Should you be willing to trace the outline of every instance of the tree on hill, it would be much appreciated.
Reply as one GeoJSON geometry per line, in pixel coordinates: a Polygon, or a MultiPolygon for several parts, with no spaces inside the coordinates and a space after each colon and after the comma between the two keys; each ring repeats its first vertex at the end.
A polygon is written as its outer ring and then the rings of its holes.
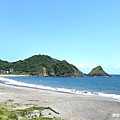
{"type": "Polygon", "coordinates": [[[0,63],[0,69],[3,70],[1,69],[5,70],[9,70],[11,67],[14,71],[14,73],[25,74],[35,75],[42,76],[83,76],[83,73],[73,65],[68,63],[68,62],[64,60],[62,61],[49,57],[51,56],[43,55],[42,55],[38,54],[40,55],[35,55],[24,60],[20,60],[16,62],[9,63],[9,62],[0,61],[1,65],[0,63]]]}

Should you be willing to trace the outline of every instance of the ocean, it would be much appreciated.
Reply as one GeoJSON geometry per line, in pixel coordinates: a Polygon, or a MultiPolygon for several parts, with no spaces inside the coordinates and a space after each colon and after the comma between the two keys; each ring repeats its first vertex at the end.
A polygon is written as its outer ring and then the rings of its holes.
{"type": "Polygon", "coordinates": [[[38,77],[30,76],[32,77],[22,76],[8,76],[4,77],[4,80],[0,80],[0,81],[5,83],[6,84],[14,85],[17,86],[21,86],[33,88],[40,89],[50,90],[60,92],[62,92],[74,94],[83,94],[85,95],[98,96],[113,99],[120,100],[120,75],[112,75],[112,77],[38,77]]]}

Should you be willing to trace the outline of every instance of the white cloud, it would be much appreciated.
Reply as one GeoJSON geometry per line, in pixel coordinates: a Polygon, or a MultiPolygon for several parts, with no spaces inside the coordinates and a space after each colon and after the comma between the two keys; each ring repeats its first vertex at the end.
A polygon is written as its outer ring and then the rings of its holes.
{"type": "Polygon", "coordinates": [[[120,68],[120,64],[118,64],[113,68],[120,68]]]}
{"type": "Polygon", "coordinates": [[[86,64],[73,64],[77,67],[85,68],[89,65],[86,64]]]}
{"type": "Polygon", "coordinates": [[[73,64],[78,68],[83,72],[86,73],[89,73],[93,68],[97,66],[98,65],[96,65],[85,63],[81,64],[73,64]]]}
{"type": "Polygon", "coordinates": [[[85,68],[83,69],[88,68],[93,68],[97,66],[98,65],[86,64],[74,64],[76,67],[81,68],[85,68]]]}

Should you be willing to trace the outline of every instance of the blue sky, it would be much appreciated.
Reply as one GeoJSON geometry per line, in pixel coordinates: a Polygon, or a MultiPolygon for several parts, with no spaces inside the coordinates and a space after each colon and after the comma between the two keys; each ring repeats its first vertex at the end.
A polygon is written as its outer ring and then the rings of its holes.
{"type": "Polygon", "coordinates": [[[22,59],[22,60],[33,55],[38,54],[43,54],[48,55],[54,58],[62,60],[64,59],[71,63],[75,65],[82,71],[88,73],[94,66],[100,65],[109,73],[114,73],[119,74],[120,72],[120,11],[120,0],[1,0],[0,3],[0,59],[10,61],[16,61],[22,59]]]}

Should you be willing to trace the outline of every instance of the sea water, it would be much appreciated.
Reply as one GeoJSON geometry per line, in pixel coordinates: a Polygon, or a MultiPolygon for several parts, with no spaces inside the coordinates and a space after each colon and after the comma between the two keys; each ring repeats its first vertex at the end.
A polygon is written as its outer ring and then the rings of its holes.
{"type": "Polygon", "coordinates": [[[10,76],[4,77],[4,80],[0,80],[0,81],[6,83],[4,84],[9,84],[18,86],[22,86],[27,87],[41,89],[51,90],[54,91],[63,92],[75,94],[82,94],[86,95],[99,96],[114,99],[120,100],[120,75],[112,75],[112,77],[38,77],[30,76],[32,77],[22,76],[13,76],[15,77],[10,76]]]}

